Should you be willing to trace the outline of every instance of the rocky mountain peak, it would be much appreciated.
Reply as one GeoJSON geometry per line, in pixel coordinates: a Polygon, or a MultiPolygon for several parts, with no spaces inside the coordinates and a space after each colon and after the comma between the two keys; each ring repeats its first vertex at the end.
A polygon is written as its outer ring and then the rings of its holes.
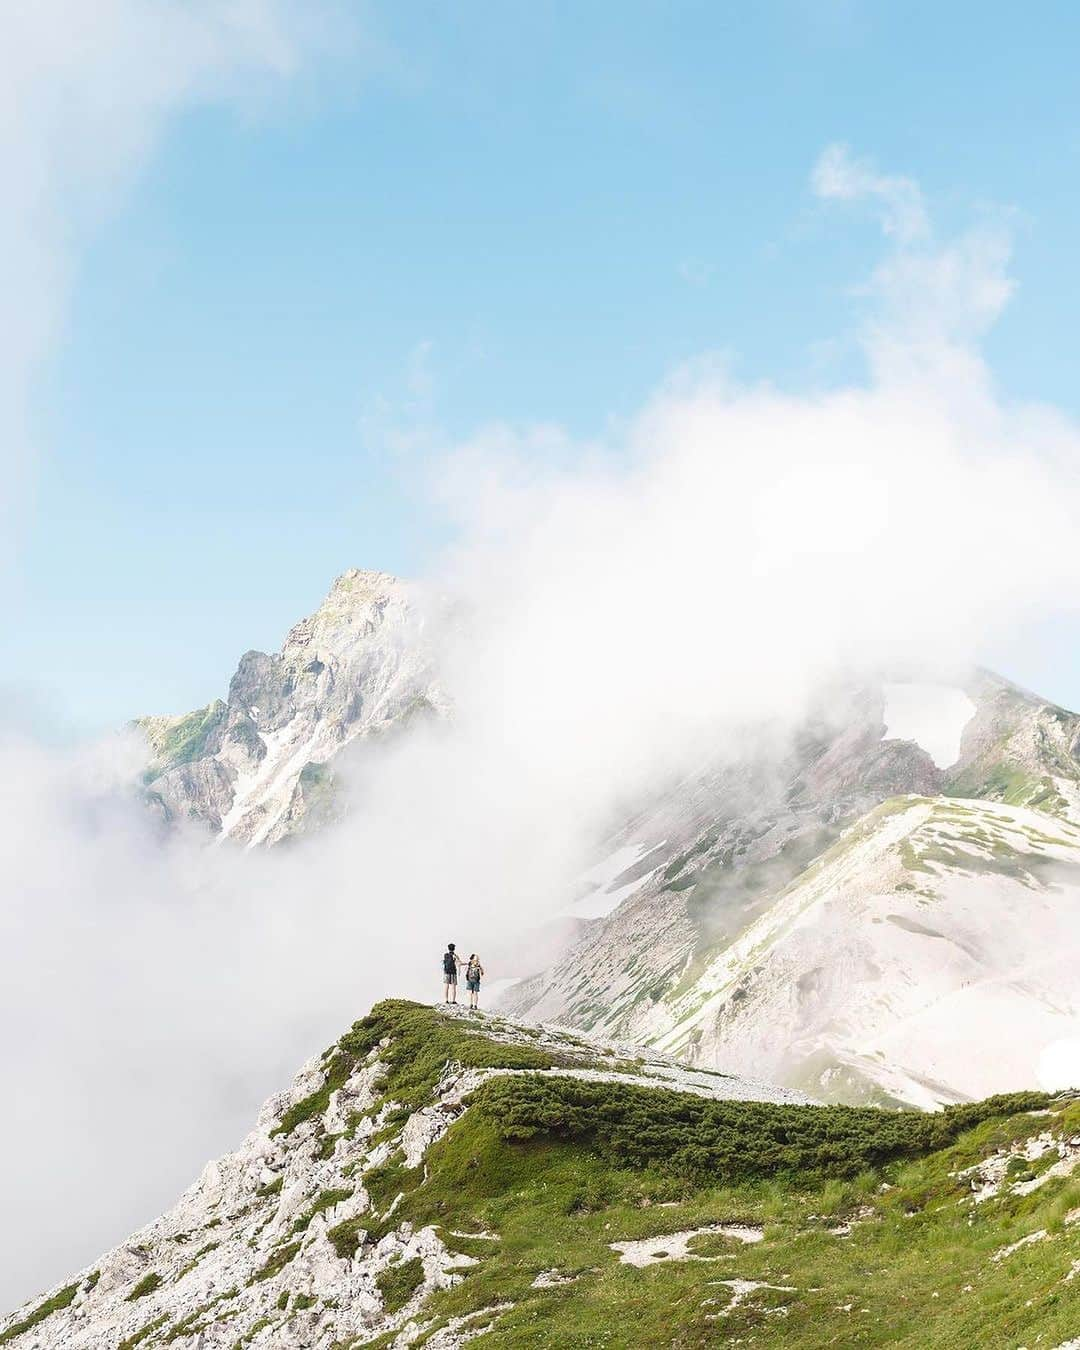
{"type": "Polygon", "coordinates": [[[137,724],[148,738],[154,757],[147,779],[151,798],[169,819],[184,818],[201,821],[217,832],[249,844],[274,843],[333,812],[333,777],[329,764],[346,745],[406,724],[416,713],[443,713],[446,702],[438,689],[413,586],[385,572],[350,569],[337,578],[319,609],[293,626],[277,654],[250,650],[240,659],[226,699],[177,718],[146,718],[137,724]]]}
{"type": "Polygon", "coordinates": [[[282,653],[305,651],[314,644],[324,644],[339,653],[360,636],[369,636],[377,630],[390,612],[392,617],[403,619],[412,609],[410,602],[412,589],[409,584],[388,573],[352,568],[338,576],[318,609],[295,625],[286,637],[282,653]]]}

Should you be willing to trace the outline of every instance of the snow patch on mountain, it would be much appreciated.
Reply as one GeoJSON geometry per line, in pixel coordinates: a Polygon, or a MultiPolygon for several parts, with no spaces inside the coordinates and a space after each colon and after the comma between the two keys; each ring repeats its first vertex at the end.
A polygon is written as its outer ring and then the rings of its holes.
{"type": "Polygon", "coordinates": [[[944,769],[956,763],[960,757],[963,731],[977,711],[975,703],[963,689],[953,686],[924,682],[886,683],[884,687],[885,738],[913,741],[925,749],[938,767],[944,769]]]}
{"type": "Polygon", "coordinates": [[[644,858],[664,845],[665,839],[653,845],[637,843],[617,848],[598,864],[582,874],[576,887],[579,897],[555,916],[583,919],[601,918],[613,912],[625,899],[643,886],[655,873],[661,864],[643,873],[637,870],[636,865],[644,858]]]}

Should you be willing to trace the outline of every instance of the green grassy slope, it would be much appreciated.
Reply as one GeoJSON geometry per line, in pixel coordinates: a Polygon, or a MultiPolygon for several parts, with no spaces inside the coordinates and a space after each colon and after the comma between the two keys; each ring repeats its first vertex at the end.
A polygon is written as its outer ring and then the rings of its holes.
{"type": "MultiPolygon", "coordinates": [[[[455,1288],[436,1293],[423,1305],[421,1345],[452,1319],[466,1318],[484,1347],[853,1346],[1054,1346],[1080,1332],[1080,1279],[1067,1278],[1080,1254],[1080,1222],[1066,1218],[1080,1206],[1080,1182],[1055,1176],[1026,1196],[1010,1193],[975,1204],[962,1169],[1041,1131],[1068,1138],[1080,1133],[1080,1101],[1019,1094],[928,1116],[919,1113],[707,1101],[657,1089],[535,1076],[492,1078],[473,1095],[471,1108],[429,1152],[425,1167],[407,1171],[394,1159],[366,1181],[377,1208],[396,1202],[393,1223],[435,1224],[448,1245],[479,1261],[455,1288]],[[713,1224],[761,1226],[765,1237],[753,1244],[711,1233],[692,1241],[690,1260],[662,1260],[643,1269],[621,1263],[612,1242],[656,1237],[713,1224]],[[1039,1230],[1047,1235],[995,1261],[1004,1248],[1039,1230]],[[567,1282],[533,1287],[542,1271],[567,1282]]],[[[398,1046],[444,1041],[425,1057],[434,1062],[462,1034],[425,1009],[383,1004],[352,1035],[389,1035],[398,1046]],[[431,1038],[418,1034],[431,1018],[431,1038]]],[[[402,1049],[386,1083],[387,1099],[411,1096],[432,1071],[402,1049]]],[[[504,1050],[482,1051],[486,1038],[466,1036],[459,1042],[469,1059],[497,1058],[504,1050]]],[[[1010,1168],[1013,1179],[1033,1176],[1041,1164],[1020,1162],[1010,1168]]],[[[382,1235],[376,1220],[366,1240],[382,1235]]]]}
{"type": "Polygon", "coordinates": [[[228,1193],[184,1211],[182,1233],[165,1221],[139,1239],[153,1248],[140,1270],[109,1252],[91,1272],[13,1315],[0,1337],[15,1347],[182,1346],[203,1332],[210,1347],[434,1347],[550,1348],[904,1346],[1054,1349],[1080,1335],[1080,1173],[1080,1096],[1019,1093],[932,1113],[727,1099],[722,1074],[706,1096],[661,1085],[650,1062],[566,1033],[389,1000],[352,1026],[263,1125],[265,1145],[248,1153],[252,1174],[228,1193]],[[437,1279],[411,1237],[431,1228],[441,1241],[437,1279]],[[420,1125],[435,1142],[406,1162],[420,1125]],[[194,1289],[208,1263],[214,1276],[194,1289]],[[273,1153],[276,1179],[262,1170],[273,1153]]]}

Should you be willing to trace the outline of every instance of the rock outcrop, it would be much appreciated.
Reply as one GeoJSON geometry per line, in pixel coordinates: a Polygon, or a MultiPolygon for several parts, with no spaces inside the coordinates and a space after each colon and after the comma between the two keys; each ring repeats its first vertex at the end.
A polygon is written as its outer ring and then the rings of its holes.
{"type": "Polygon", "coordinates": [[[353,569],[338,577],[320,609],[294,626],[277,654],[250,651],[241,658],[226,699],[181,717],[147,717],[136,723],[147,738],[154,758],[147,775],[147,792],[168,818],[196,819],[215,833],[249,844],[273,844],[334,814],[333,760],[345,747],[404,729],[415,718],[446,715],[447,705],[438,683],[426,636],[425,616],[412,587],[388,574],[353,569]]]}

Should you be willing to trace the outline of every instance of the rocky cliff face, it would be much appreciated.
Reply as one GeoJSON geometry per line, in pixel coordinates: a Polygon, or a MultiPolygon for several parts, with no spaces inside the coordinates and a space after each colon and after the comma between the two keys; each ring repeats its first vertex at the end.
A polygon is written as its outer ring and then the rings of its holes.
{"type": "Polygon", "coordinates": [[[333,811],[333,759],[345,746],[404,728],[412,718],[444,714],[447,706],[438,685],[426,639],[424,619],[409,585],[386,574],[352,569],[338,578],[320,609],[291,629],[279,653],[247,652],[241,659],[225,700],[181,717],[147,717],[137,723],[151,745],[153,760],[148,776],[148,791],[168,818],[187,818],[205,823],[212,831],[247,844],[274,843],[323,819],[333,811]]]}
{"type": "Polygon", "coordinates": [[[1030,1092],[929,1115],[813,1105],[799,1094],[550,1028],[388,1000],[305,1066],[289,1090],[269,1100],[239,1150],[208,1165],[174,1207],[67,1282],[0,1321],[0,1343],[16,1350],[217,1350],[423,1346],[451,1350],[479,1337],[494,1347],[775,1345],[817,1347],[866,1341],[913,1347],[1036,1343],[1065,1350],[1080,1328],[1071,1289],[1080,1270],[1080,1193],[1071,1179],[1080,1160],[1080,1101],[1030,1092]]]}

